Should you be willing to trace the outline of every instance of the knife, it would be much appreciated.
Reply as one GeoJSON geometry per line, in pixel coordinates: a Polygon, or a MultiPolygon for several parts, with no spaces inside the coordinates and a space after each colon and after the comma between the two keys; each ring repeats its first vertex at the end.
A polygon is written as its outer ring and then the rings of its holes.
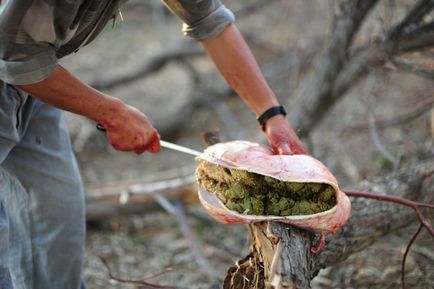
{"type": "Polygon", "coordinates": [[[198,151],[194,150],[190,148],[179,145],[169,142],[162,140],[160,140],[160,145],[163,147],[180,152],[195,156],[199,156],[203,154],[202,153],[198,151]]]}
{"type": "MultiPolygon", "coordinates": [[[[179,145],[169,142],[162,140],[160,140],[160,145],[163,147],[180,152],[195,156],[199,156],[203,154],[202,153],[198,151],[179,145]]],[[[98,123],[96,126],[97,129],[103,132],[106,132],[106,130],[104,126],[103,125],[98,123]]]]}

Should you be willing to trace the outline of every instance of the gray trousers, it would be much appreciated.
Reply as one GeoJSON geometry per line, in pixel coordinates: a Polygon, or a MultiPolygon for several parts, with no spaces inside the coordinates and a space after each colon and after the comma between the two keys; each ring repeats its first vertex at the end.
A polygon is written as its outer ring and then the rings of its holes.
{"type": "Polygon", "coordinates": [[[84,195],[76,161],[71,148],[68,132],[60,111],[29,96],[22,91],[0,81],[0,289],[80,289],[81,266],[85,235],[84,195]]]}

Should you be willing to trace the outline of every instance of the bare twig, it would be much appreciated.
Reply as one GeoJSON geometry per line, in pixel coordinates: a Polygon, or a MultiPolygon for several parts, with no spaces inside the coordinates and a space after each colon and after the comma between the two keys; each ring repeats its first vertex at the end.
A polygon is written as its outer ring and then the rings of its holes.
{"type": "Polygon", "coordinates": [[[412,208],[416,213],[418,217],[420,224],[417,230],[409,242],[404,253],[401,265],[401,280],[402,288],[405,289],[405,265],[406,259],[412,245],[423,228],[425,228],[434,239],[434,229],[422,212],[421,209],[424,208],[434,209],[434,204],[430,204],[417,202],[407,199],[399,197],[387,195],[383,195],[364,192],[344,191],[348,196],[357,197],[368,198],[383,201],[391,202],[397,204],[406,206],[412,208]]]}
{"type": "Polygon", "coordinates": [[[424,217],[422,213],[421,208],[427,208],[434,209],[434,204],[430,204],[417,202],[407,199],[395,196],[375,194],[367,192],[362,192],[350,191],[346,190],[343,192],[349,196],[356,197],[360,197],[385,201],[406,206],[411,208],[415,210],[417,214],[418,218],[421,223],[434,238],[434,231],[433,227],[429,224],[428,220],[424,217]]]}
{"type": "Polygon", "coordinates": [[[417,230],[409,242],[407,246],[402,259],[401,268],[401,285],[403,289],[405,289],[405,269],[406,259],[410,249],[417,237],[423,228],[423,226],[424,225],[420,224],[417,230]]]}
{"type": "Polygon", "coordinates": [[[196,261],[200,267],[200,270],[204,272],[208,277],[212,278],[216,278],[216,272],[212,267],[210,263],[206,258],[199,246],[197,240],[187,222],[186,219],[182,204],[179,200],[175,205],[176,211],[176,216],[182,232],[184,236],[187,240],[190,248],[191,249],[196,261]]]}
{"type": "Polygon", "coordinates": [[[186,240],[195,259],[195,260],[199,266],[200,270],[204,272],[207,276],[211,278],[215,278],[215,273],[210,264],[200,249],[197,241],[189,226],[186,221],[181,202],[177,202],[174,206],[170,201],[160,194],[154,194],[154,197],[159,204],[169,213],[175,216],[182,234],[186,240]]]}
{"type": "Polygon", "coordinates": [[[146,281],[163,275],[173,270],[174,269],[170,267],[166,268],[160,272],[144,277],[142,277],[138,279],[127,279],[121,278],[114,276],[109,266],[107,261],[104,257],[100,256],[100,259],[106,268],[111,279],[119,282],[122,283],[137,284],[141,286],[141,288],[146,289],[176,289],[176,287],[152,284],[147,282],[146,281]]]}

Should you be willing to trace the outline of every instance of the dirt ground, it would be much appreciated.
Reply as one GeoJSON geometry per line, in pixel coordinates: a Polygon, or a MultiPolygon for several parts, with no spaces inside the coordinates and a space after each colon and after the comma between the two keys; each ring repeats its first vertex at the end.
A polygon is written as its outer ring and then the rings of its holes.
{"type": "MultiPolygon", "coordinates": [[[[196,261],[179,227],[176,217],[161,210],[154,210],[134,216],[113,218],[89,226],[84,268],[84,278],[89,289],[112,288],[137,288],[136,284],[124,284],[110,279],[106,268],[99,257],[106,258],[114,276],[131,280],[159,272],[171,265],[174,270],[148,282],[186,288],[220,288],[226,270],[248,251],[249,239],[247,228],[237,225],[222,225],[212,220],[196,201],[186,206],[186,220],[213,272],[206,271],[196,261]]],[[[348,128],[358,124],[366,124],[370,115],[379,119],[390,118],[407,111],[428,96],[434,87],[433,82],[396,72],[375,71],[347,94],[305,141],[311,153],[326,164],[339,180],[341,187],[348,188],[365,178],[389,172],[394,168],[375,143],[369,132],[359,130],[348,132],[348,128]]],[[[187,41],[180,31],[180,21],[164,12],[159,1],[143,1],[132,0],[122,10],[124,22],[118,22],[113,29],[110,24],[95,42],[63,60],[63,64],[85,82],[92,83],[120,76],[129,71],[133,71],[160,53],[178,47],[187,41]]],[[[163,149],[158,155],[137,155],[117,152],[107,146],[104,135],[96,131],[91,121],[67,113],[67,119],[86,188],[90,189],[111,183],[132,181],[172,170],[192,173],[196,165],[191,157],[163,149]]],[[[237,19],[238,26],[251,42],[254,53],[264,68],[276,55],[296,47],[302,52],[312,39],[323,38],[328,33],[331,10],[329,1],[275,0],[274,4],[237,19]]],[[[383,239],[364,251],[354,255],[343,263],[323,270],[313,283],[314,289],[327,288],[399,288],[401,256],[414,228],[407,228],[383,239]]],[[[144,111],[156,125],[177,113],[191,98],[192,79],[185,72],[185,67],[175,62],[154,75],[130,84],[105,91],[144,111]]],[[[165,139],[201,150],[200,132],[217,128],[225,139],[242,139],[265,142],[253,115],[236,96],[225,99],[222,106],[202,107],[191,115],[191,122],[175,137],[162,135],[165,139]]],[[[404,162],[422,150],[432,150],[428,111],[415,119],[378,131],[380,141],[395,158],[404,162]]],[[[428,236],[422,236],[408,257],[406,276],[411,289],[434,289],[434,241],[428,236]]],[[[303,76],[287,72],[269,81],[282,102],[291,107],[295,86],[303,76]]],[[[204,75],[210,88],[223,86],[223,81],[204,56],[192,62],[204,75]]],[[[237,11],[244,1],[227,1],[226,5],[237,11]]],[[[377,29],[374,25],[363,28],[369,32],[377,29]]]]}

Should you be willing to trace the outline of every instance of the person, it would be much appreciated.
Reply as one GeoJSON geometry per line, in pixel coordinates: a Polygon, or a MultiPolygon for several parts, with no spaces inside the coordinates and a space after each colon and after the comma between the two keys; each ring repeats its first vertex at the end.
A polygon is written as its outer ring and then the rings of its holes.
{"type": "MultiPolygon", "coordinates": [[[[32,289],[85,288],[81,278],[81,266],[85,235],[84,192],[61,110],[66,110],[89,118],[105,127],[108,140],[116,150],[157,153],[160,149],[160,135],[147,117],[137,109],[112,96],[97,91],[76,78],[58,63],[59,58],[77,51],[96,37],[108,21],[116,15],[123,0],[98,1],[94,0],[68,1],[26,0],[2,0],[0,6],[0,289],[32,289]],[[18,179],[21,191],[13,187],[18,179]]],[[[183,30],[185,34],[199,41],[226,80],[257,116],[272,148],[279,154],[305,153],[303,146],[285,117],[285,113],[263,76],[252,54],[236,26],[234,14],[218,0],[163,0],[164,4],[183,21],[183,30]]]]}

